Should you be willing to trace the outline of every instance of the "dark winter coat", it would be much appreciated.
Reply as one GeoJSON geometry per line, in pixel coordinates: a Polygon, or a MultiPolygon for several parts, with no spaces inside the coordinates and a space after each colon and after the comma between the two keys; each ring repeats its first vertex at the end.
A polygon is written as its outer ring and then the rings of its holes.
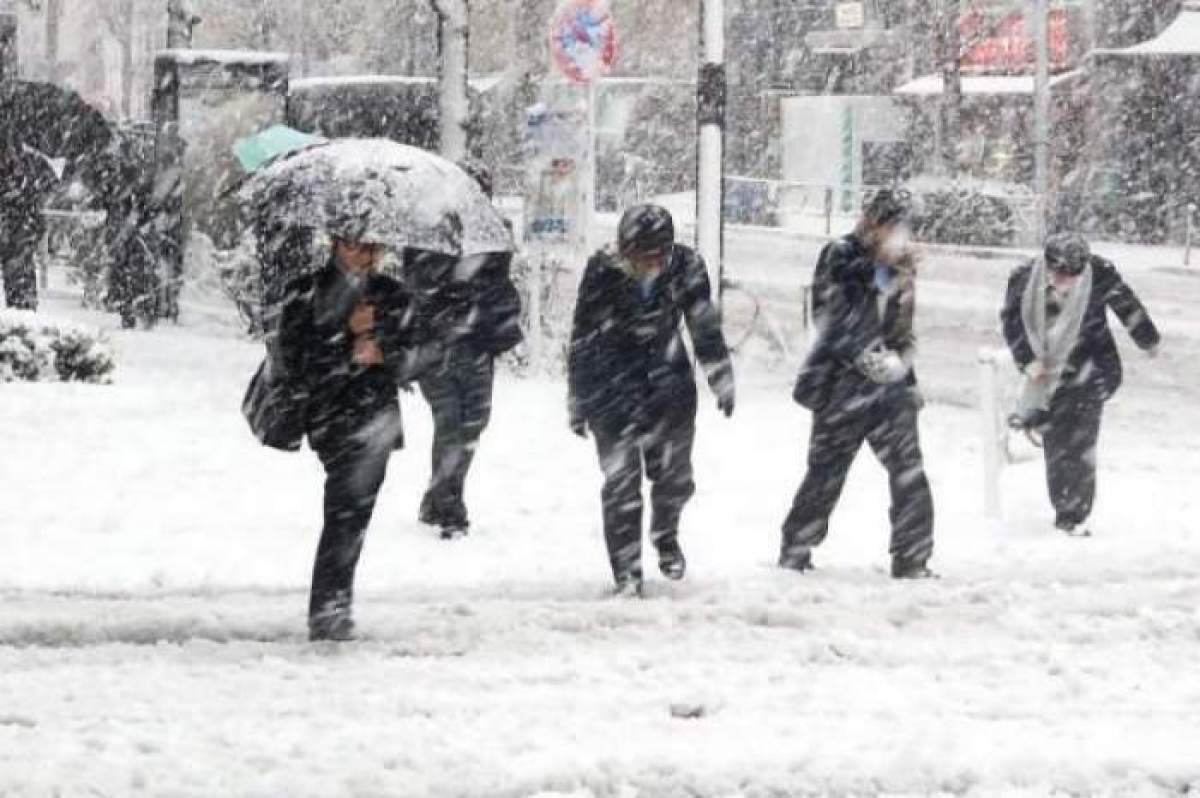
{"type": "Polygon", "coordinates": [[[40,155],[23,150],[6,149],[0,146],[0,248],[9,251],[34,248],[45,230],[42,208],[55,183],[55,177],[49,166],[40,155]]]}
{"type": "Polygon", "coordinates": [[[623,265],[623,261],[611,250],[600,250],[589,260],[579,288],[569,353],[569,385],[572,416],[593,423],[601,417],[660,419],[672,408],[689,402],[694,410],[696,400],[695,373],[681,333],[681,322],[687,325],[698,361],[705,367],[710,384],[716,389],[732,382],[732,368],[718,313],[711,300],[710,283],[704,262],[690,247],[676,244],[648,296],[623,265]]]}
{"type": "MultiPolygon", "coordinates": [[[[1160,343],[1160,334],[1140,300],[1124,281],[1112,263],[1095,255],[1090,258],[1093,277],[1091,294],[1077,342],[1069,358],[1062,380],[1062,387],[1092,386],[1104,401],[1111,398],[1121,386],[1123,370],[1120,356],[1108,323],[1107,311],[1111,308],[1129,331],[1137,345],[1143,349],[1151,349],[1160,343]]],[[[1005,340],[1018,366],[1023,369],[1035,361],[1035,354],[1029,343],[1022,318],[1022,301],[1035,264],[1031,261],[1016,269],[1010,277],[1001,320],[1005,340]]]]}
{"type": "Polygon", "coordinates": [[[417,310],[425,325],[434,329],[466,328],[470,329],[456,341],[456,347],[468,347],[475,352],[498,356],[516,347],[523,337],[520,325],[521,304],[519,294],[510,276],[512,253],[486,253],[463,262],[448,257],[432,258],[427,255],[418,264],[406,263],[406,282],[415,288],[417,299],[417,310]]]}
{"type": "Polygon", "coordinates": [[[916,345],[914,329],[915,287],[911,280],[888,297],[882,315],[879,308],[880,293],[874,282],[876,263],[858,234],[850,234],[828,245],[819,260],[814,281],[814,308],[818,321],[818,337],[803,366],[794,391],[794,399],[803,406],[818,413],[857,414],[894,402],[920,402],[915,375],[911,370],[906,378],[896,383],[882,385],[869,380],[855,364],[865,352],[880,345],[895,352],[905,359],[911,359],[916,345]]]}
{"type": "Polygon", "coordinates": [[[291,282],[283,306],[274,352],[275,377],[289,385],[293,403],[303,407],[304,428],[313,449],[362,429],[383,411],[398,405],[398,386],[416,378],[413,353],[429,338],[414,322],[411,296],[398,281],[380,274],[372,274],[361,288],[356,291],[333,263],[316,272],[291,282]],[[374,305],[376,325],[374,337],[386,359],[383,366],[365,367],[352,364],[353,339],[349,329],[349,317],[360,300],[374,305]]]}

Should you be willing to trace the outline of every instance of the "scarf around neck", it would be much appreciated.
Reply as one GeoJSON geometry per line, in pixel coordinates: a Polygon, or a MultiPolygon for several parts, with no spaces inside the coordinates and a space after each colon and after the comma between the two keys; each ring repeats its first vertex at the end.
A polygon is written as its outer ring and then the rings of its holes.
{"type": "Polygon", "coordinates": [[[1034,264],[1022,297],[1021,316],[1027,339],[1036,359],[1044,364],[1048,378],[1041,383],[1026,379],[1021,402],[1023,409],[1048,409],[1050,400],[1061,384],[1065,368],[1078,340],[1090,300],[1093,284],[1093,272],[1090,264],[1086,267],[1068,293],[1060,298],[1060,313],[1052,320],[1048,319],[1047,309],[1049,281],[1047,268],[1044,258],[1037,258],[1034,264]]]}

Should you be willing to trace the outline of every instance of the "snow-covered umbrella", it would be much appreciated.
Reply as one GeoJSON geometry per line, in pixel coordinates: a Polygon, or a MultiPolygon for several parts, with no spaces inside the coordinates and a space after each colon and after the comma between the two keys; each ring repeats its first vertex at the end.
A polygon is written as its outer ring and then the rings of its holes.
{"type": "Polygon", "coordinates": [[[457,257],[512,250],[512,238],[502,219],[476,182],[454,163],[423,150],[384,139],[339,139],[281,156],[251,175],[238,192],[259,218],[274,225],[315,228],[333,234],[384,244],[394,249],[417,248],[457,257]]]}

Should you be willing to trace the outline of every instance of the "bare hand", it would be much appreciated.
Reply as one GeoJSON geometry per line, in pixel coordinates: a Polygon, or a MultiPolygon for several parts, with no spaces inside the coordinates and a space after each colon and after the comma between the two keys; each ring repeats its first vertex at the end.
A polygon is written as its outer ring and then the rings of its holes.
{"type": "Polygon", "coordinates": [[[366,335],[372,332],[375,326],[375,310],[373,305],[362,303],[356,306],[350,317],[349,322],[350,331],[355,337],[366,335]]]}
{"type": "Polygon", "coordinates": [[[356,365],[363,366],[379,366],[384,364],[384,356],[382,351],[378,344],[372,339],[368,338],[362,338],[355,342],[352,358],[352,362],[356,365]]]}

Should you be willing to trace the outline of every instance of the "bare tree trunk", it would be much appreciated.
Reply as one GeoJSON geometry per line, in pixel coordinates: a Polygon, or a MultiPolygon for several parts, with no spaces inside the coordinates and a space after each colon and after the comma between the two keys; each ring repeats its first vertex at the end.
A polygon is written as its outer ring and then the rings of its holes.
{"type": "Polygon", "coordinates": [[[122,16],[122,30],[120,38],[122,87],[121,104],[122,115],[127,120],[133,117],[133,97],[136,65],[134,56],[136,28],[136,15],[135,0],[124,0],[121,12],[122,16]]]}
{"type": "Polygon", "coordinates": [[[944,173],[953,179],[958,173],[958,147],[961,133],[962,89],[961,64],[962,46],[960,24],[960,0],[940,0],[940,13],[938,17],[938,56],[943,78],[943,92],[940,112],[941,148],[940,157],[944,173]]]}
{"type": "Polygon", "coordinates": [[[0,5],[0,84],[16,79],[18,72],[17,28],[17,16],[10,5],[0,5]]]}
{"type": "Polygon", "coordinates": [[[467,86],[469,45],[469,0],[432,0],[433,7],[439,18],[439,92],[440,148],[442,156],[452,160],[459,160],[467,156],[467,128],[469,113],[467,86]]]}
{"type": "Polygon", "coordinates": [[[167,45],[168,49],[186,49],[192,47],[193,29],[201,21],[193,12],[189,0],[168,0],[167,6],[168,18],[167,45]]]}
{"type": "Polygon", "coordinates": [[[59,77],[59,51],[62,5],[62,0],[46,0],[46,56],[48,68],[48,80],[55,83],[59,77]]]}

